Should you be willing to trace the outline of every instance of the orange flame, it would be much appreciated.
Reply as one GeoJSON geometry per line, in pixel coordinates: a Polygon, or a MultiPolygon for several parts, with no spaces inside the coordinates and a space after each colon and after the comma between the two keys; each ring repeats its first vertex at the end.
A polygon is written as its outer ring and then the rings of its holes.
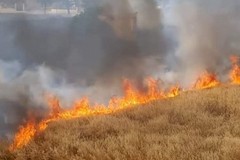
{"type": "Polygon", "coordinates": [[[10,147],[10,151],[12,151],[16,149],[20,148],[28,144],[30,141],[35,135],[37,131],[36,128],[35,122],[31,120],[32,121],[30,121],[25,125],[20,127],[20,128],[17,134],[15,135],[14,142],[10,147]]]}
{"type": "Polygon", "coordinates": [[[216,75],[212,73],[210,73],[206,71],[207,72],[205,72],[201,75],[200,76],[197,80],[193,87],[193,89],[206,89],[215,87],[219,85],[221,83],[218,80],[216,75]]]}
{"type": "Polygon", "coordinates": [[[132,107],[140,104],[144,104],[152,101],[169,97],[173,97],[178,95],[180,91],[178,87],[172,88],[170,92],[166,95],[159,89],[158,85],[158,81],[148,77],[147,82],[147,91],[141,91],[136,88],[131,81],[125,79],[123,83],[124,93],[124,97],[115,97],[110,100],[108,106],[100,105],[95,105],[91,106],[89,100],[85,98],[75,101],[70,110],[64,110],[61,106],[60,101],[57,97],[50,95],[47,96],[47,101],[51,112],[46,119],[42,120],[40,123],[36,124],[31,122],[22,127],[16,135],[13,143],[9,150],[12,150],[24,147],[34,137],[37,132],[41,132],[45,130],[50,122],[57,121],[63,119],[71,119],[90,115],[107,114],[115,112],[120,110],[126,108],[132,107]]]}
{"type": "Polygon", "coordinates": [[[230,59],[232,63],[232,69],[230,73],[230,77],[231,81],[233,84],[238,84],[239,86],[240,82],[240,67],[238,63],[239,63],[239,57],[235,56],[231,56],[230,59]]]}
{"type": "Polygon", "coordinates": [[[178,96],[182,90],[180,86],[178,85],[176,86],[175,86],[171,88],[170,89],[169,93],[167,95],[168,98],[172,98],[178,96]]]}
{"type": "MultiPolygon", "coordinates": [[[[140,90],[134,85],[134,83],[128,80],[124,80],[123,84],[124,94],[122,97],[115,97],[111,98],[108,105],[101,105],[97,104],[93,105],[89,102],[88,98],[83,98],[79,100],[75,101],[70,109],[63,109],[60,99],[52,95],[47,96],[47,100],[50,111],[49,115],[39,123],[36,123],[32,120],[31,120],[19,129],[18,133],[15,136],[13,144],[8,148],[12,151],[23,147],[29,143],[36,134],[43,131],[47,128],[49,123],[56,121],[76,118],[92,115],[107,114],[113,113],[123,109],[133,107],[140,104],[143,104],[162,99],[175,97],[179,95],[183,89],[178,85],[172,87],[167,91],[162,90],[159,88],[158,81],[152,78],[148,78],[146,81],[146,89],[140,90]]],[[[216,75],[208,72],[204,72],[204,73],[200,75],[191,90],[195,90],[211,88],[219,86],[222,83],[218,80],[216,75]]],[[[231,82],[235,84],[240,84],[240,66],[236,63],[238,63],[238,57],[233,57],[231,58],[233,65],[230,75],[231,82]]]]}

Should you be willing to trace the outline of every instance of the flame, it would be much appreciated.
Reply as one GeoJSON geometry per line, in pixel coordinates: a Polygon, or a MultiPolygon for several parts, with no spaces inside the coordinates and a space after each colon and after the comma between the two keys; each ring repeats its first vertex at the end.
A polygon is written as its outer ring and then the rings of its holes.
{"type": "Polygon", "coordinates": [[[18,133],[15,135],[14,142],[10,147],[10,151],[12,151],[18,148],[22,148],[20,147],[27,145],[36,133],[37,132],[35,122],[32,120],[31,120],[25,125],[20,127],[18,133]]]}
{"type": "Polygon", "coordinates": [[[34,137],[36,133],[44,131],[48,126],[49,123],[60,120],[65,119],[65,120],[70,119],[77,118],[90,115],[107,114],[113,113],[123,109],[135,106],[140,104],[144,104],[152,101],[169,97],[173,97],[178,95],[180,91],[178,86],[171,89],[169,93],[165,95],[163,91],[158,87],[158,81],[151,78],[146,79],[147,85],[147,89],[144,91],[138,90],[130,80],[124,80],[123,85],[124,93],[124,97],[115,97],[111,98],[107,106],[103,105],[91,105],[88,98],[83,98],[74,102],[71,107],[71,109],[65,110],[61,106],[60,100],[56,97],[50,94],[46,96],[46,101],[47,100],[50,111],[49,115],[43,120],[39,124],[31,123],[27,123],[24,127],[23,125],[16,135],[13,143],[9,150],[12,150],[24,147],[34,137]]]}
{"type": "Polygon", "coordinates": [[[172,98],[178,96],[182,90],[180,86],[178,85],[175,86],[171,88],[170,89],[169,93],[167,95],[168,98],[172,98]]]}
{"type": "MultiPolygon", "coordinates": [[[[175,97],[179,95],[183,90],[179,85],[173,86],[168,90],[162,90],[159,86],[159,81],[152,78],[147,78],[145,82],[147,87],[144,89],[140,89],[134,85],[134,82],[126,79],[123,82],[123,89],[124,93],[122,97],[112,97],[109,101],[108,105],[94,104],[93,106],[90,102],[87,97],[82,98],[75,101],[69,109],[64,109],[65,107],[61,106],[61,102],[59,98],[53,95],[49,94],[45,97],[49,107],[49,113],[47,117],[38,123],[31,119],[30,121],[20,128],[18,132],[15,136],[13,143],[9,149],[12,151],[23,147],[27,145],[33,138],[36,134],[44,131],[48,126],[48,124],[55,121],[72,119],[91,115],[108,114],[116,112],[120,110],[136,106],[158,100],[163,99],[175,97]]],[[[191,88],[186,90],[197,90],[211,88],[219,86],[221,83],[217,78],[215,74],[207,72],[202,73],[197,80],[191,88]]],[[[230,75],[231,82],[235,84],[240,84],[240,66],[236,63],[238,63],[238,57],[231,57],[232,62],[233,66],[230,75]]]]}
{"type": "Polygon", "coordinates": [[[216,75],[212,73],[210,73],[206,71],[204,73],[200,75],[193,87],[193,89],[206,89],[216,87],[221,83],[218,80],[216,75]]]}
{"type": "Polygon", "coordinates": [[[232,69],[230,73],[230,77],[231,81],[233,84],[237,84],[240,85],[240,67],[238,63],[239,63],[239,57],[235,56],[231,56],[230,59],[232,63],[232,69]]]}

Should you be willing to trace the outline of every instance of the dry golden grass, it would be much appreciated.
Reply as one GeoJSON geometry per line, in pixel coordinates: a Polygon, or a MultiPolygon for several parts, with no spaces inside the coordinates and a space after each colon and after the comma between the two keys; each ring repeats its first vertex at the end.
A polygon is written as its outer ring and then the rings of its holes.
{"type": "Polygon", "coordinates": [[[14,159],[19,160],[240,160],[240,87],[232,86],[234,87],[225,87],[208,90],[190,92],[184,93],[178,97],[171,99],[165,100],[126,110],[116,114],[88,117],[67,121],[63,121],[51,124],[45,132],[37,137],[26,147],[13,153],[2,154],[0,158],[8,160],[14,159]]]}

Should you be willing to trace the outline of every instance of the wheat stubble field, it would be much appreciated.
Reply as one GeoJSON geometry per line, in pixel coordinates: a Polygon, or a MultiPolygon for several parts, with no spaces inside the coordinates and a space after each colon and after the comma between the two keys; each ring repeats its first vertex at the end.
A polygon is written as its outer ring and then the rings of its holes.
{"type": "Polygon", "coordinates": [[[86,117],[67,121],[62,121],[50,124],[47,130],[43,133],[37,136],[30,144],[23,148],[12,153],[6,151],[4,146],[0,146],[0,159],[3,160],[95,160],[191,160],[240,160],[240,87],[234,86],[196,91],[191,91],[184,93],[177,97],[151,103],[129,109],[109,115],[103,115],[86,117]]]}

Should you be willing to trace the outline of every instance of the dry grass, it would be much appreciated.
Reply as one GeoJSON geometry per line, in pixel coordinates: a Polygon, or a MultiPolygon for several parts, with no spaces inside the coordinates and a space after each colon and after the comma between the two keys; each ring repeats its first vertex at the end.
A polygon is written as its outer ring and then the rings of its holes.
{"type": "Polygon", "coordinates": [[[185,93],[176,98],[158,102],[154,102],[143,106],[126,110],[116,114],[82,118],[69,121],[63,121],[51,124],[47,130],[32,141],[27,147],[17,151],[12,154],[3,154],[0,158],[8,160],[12,159],[21,160],[189,160],[240,160],[240,87],[224,87],[208,90],[185,93]]]}

